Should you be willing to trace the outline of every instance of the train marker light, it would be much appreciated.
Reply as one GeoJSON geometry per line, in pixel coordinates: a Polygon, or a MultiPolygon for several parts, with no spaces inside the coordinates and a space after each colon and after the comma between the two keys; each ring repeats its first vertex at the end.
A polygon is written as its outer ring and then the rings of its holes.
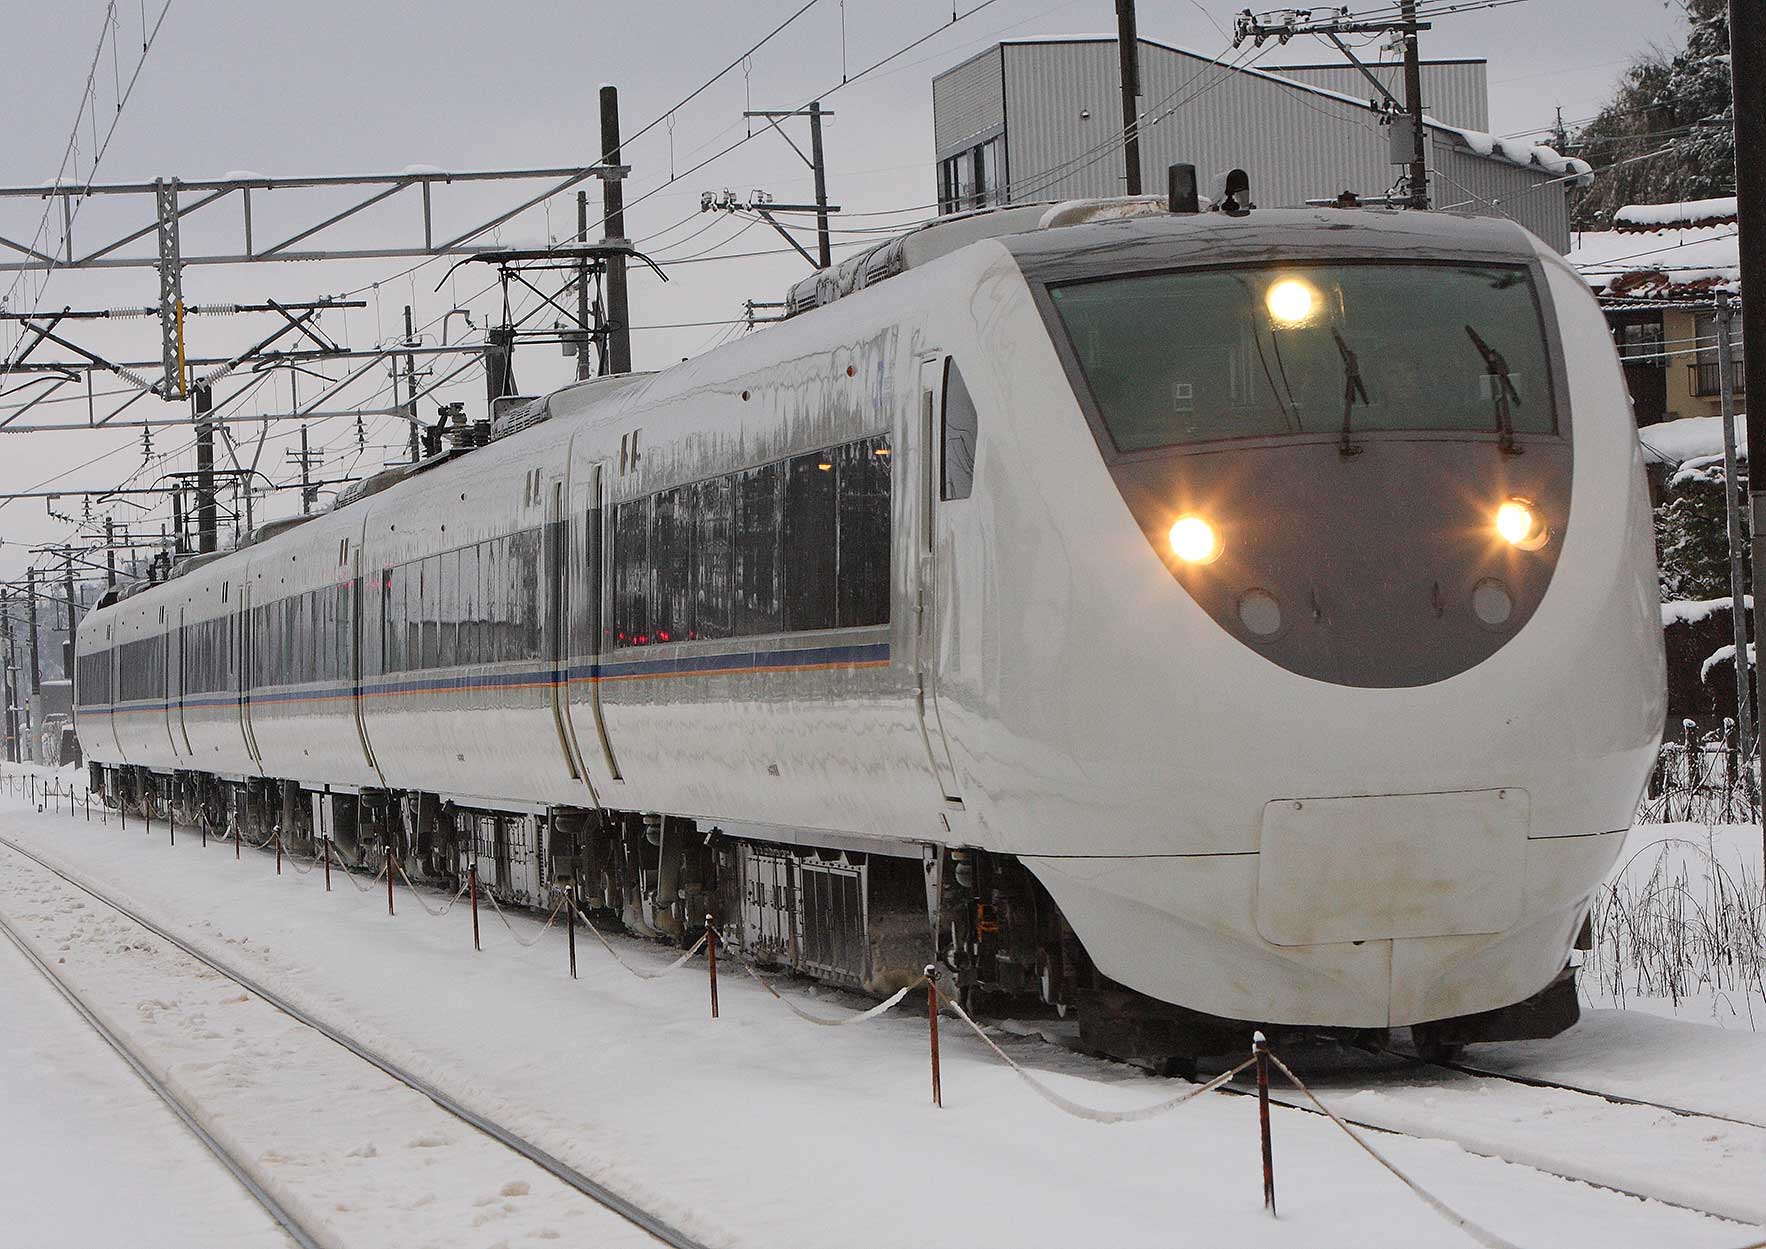
{"type": "Polygon", "coordinates": [[[1289,277],[1279,280],[1270,286],[1266,294],[1266,306],[1272,321],[1279,328],[1297,328],[1311,322],[1322,302],[1316,287],[1302,279],[1289,277]]]}
{"type": "Polygon", "coordinates": [[[1512,498],[1498,506],[1494,523],[1499,536],[1520,550],[1533,551],[1541,549],[1550,538],[1550,531],[1529,500],[1512,498]]]}
{"type": "Polygon", "coordinates": [[[1218,534],[1214,527],[1202,517],[1191,514],[1180,517],[1171,527],[1168,536],[1172,551],[1179,559],[1192,564],[1210,564],[1219,557],[1223,548],[1218,534]]]}

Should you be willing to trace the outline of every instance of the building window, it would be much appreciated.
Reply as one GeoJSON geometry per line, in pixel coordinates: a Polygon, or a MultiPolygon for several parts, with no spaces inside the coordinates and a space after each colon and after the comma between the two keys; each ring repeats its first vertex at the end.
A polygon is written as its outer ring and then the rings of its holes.
{"type": "MultiPolygon", "coordinates": [[[[1692,393],[1697,396],[1718,396],[1720,392],[1720,374],[1716,319],[1715,314],[1703,313],[1694,316],[1694,333],[1697,347],[1695,361],[1690,367],[1692,372],[1692,393]]],[[[1733,371],[1730,388],[1734,394],[1744,393],[1746,388],[1744,351],[1737,319],[1732,319],[1730,324],[1733,371]]]]}
{"type": "Polygon", "coordinates": [[[1007,203],[1009,199],[1005,190],[1005,157],[1003,134],[941,161],[939,165],[939,201],[941,213],[953,213],[1007,203]]]}
{"type": "Polygon", "coordinates": [[[1659,315],[1647,320],[1633,320],[1614,325],[1611,330],[1622,361],[1627,365],[1662,367],[1666,363],[1663,354],[1663,325],[1659,315]]]}

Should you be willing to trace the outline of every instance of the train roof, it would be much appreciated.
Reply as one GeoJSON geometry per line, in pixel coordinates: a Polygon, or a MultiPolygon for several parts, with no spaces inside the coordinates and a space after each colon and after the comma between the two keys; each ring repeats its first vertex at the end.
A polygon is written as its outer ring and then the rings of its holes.
{"type": "Polygon", "coordinates": [[[1299,245],[1326,252],[1349,246],[1362,253],[1382,239],[1410,256],[1457,258],[1474,255],[1532,255],[1531,239],[1522,228],[1504,219],[1447,213],[1364,207],[1173,212],[1162,195],[1039,203],[979,210],[943,217],[890,239],[792,285],[785,300],[787,317],[795,316],[986,239],[999,239],[1023,262],[1058,255],[1090,254],[1121,246],[1125,235],[1159,241],[1166,261],[1173,238],[1190,238],[1213,252],[1226,242],[1235,249],[1260,248],[1271,252],[1299,245]],[[1123,223],[1120,230],[1074,230],[1070,228],[1123,223]]]}

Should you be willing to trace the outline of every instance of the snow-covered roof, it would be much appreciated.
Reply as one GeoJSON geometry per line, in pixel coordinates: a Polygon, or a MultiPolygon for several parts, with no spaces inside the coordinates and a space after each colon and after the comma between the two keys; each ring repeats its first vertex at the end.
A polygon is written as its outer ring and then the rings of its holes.
{"type": "MultiPolygon", "coordinates": [[[[1721,416],[1680,418],[1642,427],[1638,435],[1646,462],[1680,466],[1696,460],[1714,458],[1720,463],[1723,454],[1721,416]]],[[[1745,413],[1734,415],[1734,429],[1738,459],[1746,459],[1745,413]]]]}
{"type": "MultiPolygon", "coordinates": [[[[1505,140],[1489,134],[1450,125],[1424,115],[1424,124],[1478,155],[1565,178],[1574,186],[1587,186],[1593,179],[1592,166],[1580,159],[1564,156],[1548,146],[1505,140]]],[[[1375,111],[1370,100],[1251,66],[1221,67],[1232,72],[1247,74],[1288,88],[1346,103],[1367,111],[1375,111]]],[[[1117,41],[1116,33],[1093,34],[1026,36],[1003,39],[1000,44],[1026,45],[1117,41]]],[[[1216,65],[1220,58],[1142,35],[1139,42],[1216,65]]]]}
{"type": "Polygon", "coordinates": [[[1657,232],[1676,229],[1736,225],[1738,209],[1737,196],[1680,201],[1673,203],[1623,206],[1614,214],[1613,224],[1616,232],[1657,232]]]}
{"type": "Polygon", "coordinates": [[[1673,299],[1721,290],[1740,291],[1738,227],[1733,224],[1683,227],[1660,226],[1647,233],[1611,231],[1575,232],[1567,260],[1598,294],[1645,299],[1673,299]]]}

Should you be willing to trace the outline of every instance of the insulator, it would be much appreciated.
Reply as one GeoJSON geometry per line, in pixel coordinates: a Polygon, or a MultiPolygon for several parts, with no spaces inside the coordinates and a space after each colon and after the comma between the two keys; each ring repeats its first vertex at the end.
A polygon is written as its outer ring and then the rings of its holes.
{"type": "Polygon", "coordinates": [[[112,319],[143,318],[157,315],[160,310],[156,307],[121,307],[106,309],[106,316],[112,319]]]}

